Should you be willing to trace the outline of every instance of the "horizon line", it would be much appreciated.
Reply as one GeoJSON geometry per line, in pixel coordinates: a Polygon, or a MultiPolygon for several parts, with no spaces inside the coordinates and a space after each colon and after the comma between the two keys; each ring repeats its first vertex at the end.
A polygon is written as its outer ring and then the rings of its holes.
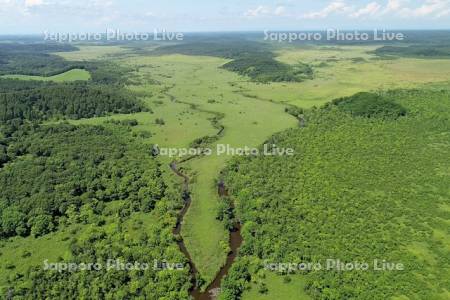
{"type": "MultiPolygon", "coordinates": [[[[390,29],[382,28],[364,29],[358,28],[344,29],[340,29],[336,27],[331,27],[324,29],[273,29],[255,30],[217,30],[205,31],[201,30],[197,31],[178,31],[166,30],[166,32],[176,32],[186,34],[193,34],[234,33],[259,33],[267,31],[274,32],[324,32],[331,29],[335,30],[346,31],[364,31],[362,32],[378,30],[393,31],[450,31],[450,28],[421,29],[414,29],[396,28],[390,29]]],[[[50,32],[50,30],[46,30],[46,31],[38,33],[0,33],[0,36],[39,36],[43,34],[47,31],[50,32]]],[[[156,30],[161,30],[155,28],[150,31],[140,30],[124,30],[121,32],[131,32],[148,33],[152,33],[156,30]]],[[[77,33],[99,33],[99,31],[79,31],[77,33]]],[[[71,32],[76,33],[77,31],[56,31],[52,32],[67,33],[71,32]]],[[[109,29],[122,30],[119,28],[106,28],[105,31],[109,29]]]]}

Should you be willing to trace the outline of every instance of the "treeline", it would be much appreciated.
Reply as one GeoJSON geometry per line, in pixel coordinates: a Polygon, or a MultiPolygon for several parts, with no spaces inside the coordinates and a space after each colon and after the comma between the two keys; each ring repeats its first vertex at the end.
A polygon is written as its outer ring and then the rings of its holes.
{"type": "Polygon", "coordinates": [[[450,42],[445,45],[437,44],[421,44],[406,46],[384,46],[379,48],[374,51],[374,53],[380,56],[397,56],[404,57],[427,58],[450,58],[450,42]]]}
{"type": "Polygon", "coordinates": [[[248,41],[235,38],[230,38],[212,42],[207,42],[200,40],[196,42],[188,42],[174,45],[162,46],[152,51],[153,54],[158,55],[179,54],[199,56],[207,56],[220,57],[230,59],[234,59],[256,54],[263,54],[269,52],[269,45],[256,42],[248,41]]]}
{"type": "MultiPolygon", "coordinates": [[[[446,288],[450,285],[448,274],[448,250],[443,246],[448,239],[446,209],[449,205],[448,188],[450,174],[444,171],[450,169],[448,139],[450,128],[450,90],[437,88],[422,90],[398,90],[374,94],[359,94],[323,108],[304,112],[307,126],[286,131],[272,137],[266,144],[275,144],[281,148],[294,148],[295,156],[261,156],[238,158],[231,162],[224,173],[225,181],[230,194],[236,205],[236,216],[242,224],[241,232],[244,239],[239,258],[222,285],[222,300],[239,299],[251,281],[257,284],[266,272],[274,272],[263,268],[265,263],[321,264],[325,267],[327,259],[339,260],[344,264],[357,262],[370,264],[368,270],[311,269],[291,271],[302,275],[306,285],[305,290],[314,299],[387,299],[391,298],[446,299],[446,288]],[[374,271],[374,259],[403,264],[403,270],[374,271]],[[373,114],[370,105],[366,111],[354,102],[365,102],[375,100],[382,114],[373,114]],[[388,116],[397,115],[400,107],[409,111],[405,116],[384,118],[386,111],[388,116]]],[[[290,271],[278,269],[279,276],[287,276],[290,271]]]]}
{"type": "Polygon", "coordinates": [[[76,51],[78,48],[74,46],[69,44],[55,43],[42,43],[32,42],[26,43],[20,42],[22,43],[0,43],[0,53],[33,53],[37,52],[41,53],[64,52],[76,51]]]}
{"type": "Polygon", "coordinates": [[[77,68],[84,68],[83,63],[75,63],[69,62],[58,56],[52,54],[44,53],[0,53],[0,75],[16,74],[42,76],[47,76],[45,77],[56,75],[77,68]]]}
{"type": "Polygon", "coordinates": [[[312,79],[313,71],[309,65],[301,63],[293,66],[280,62],[273,58],[272,55],[264,54],[255,54],[236,59],[223,65],[223,68],[237,73],[241,75],[250,77],[252,80],[260,82],[299,82],[308,79],[312,79]]]}
{"type": "Polygon", "coordinates": [[[200,55],[220,57],[228,59],[232,59],[232,61],[223,65],[223,68],[237,73],[244,76],[248,76],[254,81],[266,83],[269,82],[297,82],[313,78],[313,69],[308,64],[299,63],[294,66],[277,61],[270,45],[251,41],[236,39],[225,39],[219,42],[203,42],[201,41],[194,43],[189,42],[176,45],[164,46],[156,49],[153,54],[161,55],[177,53],[188,55],[200,55]]]}
{"type": "Polygon", "coordinates": [[[123,66],[107,61],[92,61],[88,62],[84,62],[81,68],[83,68],[90,72],[92,82],[100,84],[108,84],[109,86],[113,85],[122,87],[129,82],[131,76],[130,73],[132,71],[131,68],[123,66]]]}
{"type": "Polygon", "coordinates": [[[6,123],[15,120],[25,120],[39,121],[57,117],[65,117],[75,119],[102,116],[108,113],[131,113],[146,110],[145,106],[135,97],[132,94],[121,87],[81,82],[71,83],[51,83],[3,79],[0,82],[0,86],[5,88],[0,93],[0,123],[6,123]]]}
{"type": "Polygon", "coordinates": [[[122,85],[127,82],[127,76],[130,70],[125,67],[110,62],[102,61],[70,61],[51,53],[56,52],[76,51],[79,49],[71,45],[43,43],[0,43],[0,75],[18,74],[25,75],[42,76],[47,77],[63,73],[72,69],[85,69],[91,73],[92,81],[96,83],[107,84],[117,84],[122,85]]]}
{"type": "Polygon", "coordinates": [[[339,98],[324,106],[328,108],[332,106],[337,106],[338,109],[351,114],[353,116],[372,118],[396,119],[407,114],[407,110],[400,104],[384,96],[384,97],[378,94],[366,92],[361,92],[349,97],[339,98]]]}
{"type": "Polygon", "coordinates": [[[78,49],[70,45],[50,44],[42,43],[38,44],[32,43],[28,44],[16,43],[0,43],[0,75],[11,74],[37,75],[44,76],[50,76],[65,72],[71,69],[83,67],[82,63],[77,63],[66,61],[61,57],[51,54],[51,52],[57,52],[74,51],[78,49]]]}

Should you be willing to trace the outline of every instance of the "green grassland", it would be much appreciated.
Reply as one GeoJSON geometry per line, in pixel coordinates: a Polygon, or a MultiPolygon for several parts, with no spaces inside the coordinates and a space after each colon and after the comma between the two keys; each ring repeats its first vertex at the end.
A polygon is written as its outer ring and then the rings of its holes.
{"type": "Polygon", "coordinates": [[[13,270],[18,273],[25,274],[27,270],[30,266],[43,266],[45,258],[51,261],[58,261],[59,257],[66,259],[70,259],[71,257],[69,249],[69,239],[71,236],[69,231],[65,232],[56,232],[48,234],[43,238],[37,239],[33,237],[15,237],[1,243],[0,246],[1,257],[0,264],[0,288],[7,285],[8,281],[11,280],[12,272],[7,270],[13,270]]]}
{"type": "MultiPolygon", "coordinates": [[[[154,65],[157,71],[154,79],[173,85],[169,92],[178,102],[194,104],[197,110],[224,114],[219,123],[225,127],[224,134],[216,143],[229,144],[233,147],[256,146],[261,143],[273,133],[295,125],[295,119],[284,113],[284,107],[269,102],[259,101],[234,93],[234,88],[230,83],[240,78],[234,73],[218,69],[225,59],[206,57],[193,57],[181,55],[172,55],[159,57],[137,58],[140,64],[148,63],[154,65]]],[[[216,180],[220,171],[230,157],[213,155],[189,161],[186,166],[195,179],[192,185],[192,196],[193,202],[185,218],[182,234],[197,267],[206,281],[211,280],[224,260],[227,249],[227,233],[222,224],[214,218],[218,204],[216,180]]]]}
{"type": "Polygon", "coordinates": [[[18,75],[5,75],[0,78],[16,79],[25,80],[36,80],[45,81],[64,82],[77,81],[79,80],[84,81],[88,80],[92,77],[89,72],[83,69],[73,69],[63,73],[52,76],[45,77],[43,76],[18,75]]]}
{"type": "Polygon", "coordinates": [[[53,53],[69,61],[82,61],[89,60],[106,59],[112,57],[110,56],[119,55],[125,53],[126,49],[120,46],[93,46],[81,45],[76,47],[80,49],[80,51],[64,52],[57,52],[53,53]]]}
{"type": "Polygon", "coordinates": [[[312,65],[314,70],[314,79],[298,83],[281,83],[259,84],[253,82],[237,83],[243,93],[260,98],[291,104],[306,108],[319,105],[338,97],[349,96],[358,92],[364,91],[402,87],[407,88],[423,83],[448,81],[450,77],[450,59],[424,59],[412,58],[382,59],[372,53],[378,46],[341,46],[337,47],[321,46],[312,46],[301,48],[289,48],[278,51],[277,59],[287,64],[296,65],[299,61],[312,65]]]}
{"type": "MultiPolygon", "coordinates": [[[[149,141],[163,147],[187,147],[196,138],[215,135],[218,131],[211,123],[211,118],[219,114],[224,114],[219,123],[225,127],[222,137],[215,143],[229,144],[233,147],[255,147],[276,132],[295,126],[296,120],[284,112],[284,106],[243,96],[236,92],[232,83],[240,79],[237,74],[218,68],[228,60],[219,58],[178,55],[155,57],[151,56],[145,57],[140,56],[124,58],[120,63],[136,69],[134,76],[138,83],[128,87],[139,94],[152,109],[154,113],[142,113],[102,118],[73,121],[78,124],[83,123],[95,124],[111,118],[137,119],[139,123],[133,130],[148,130],[153,134],[149,141]],[[166,124],[158,126],[154,125],[156,118],[163,118],[166,124]]],[[[228,234],[222,223],[215,219],[218,203],[216,180],[230,156],[212,156],[192,160],[182,165],[194,179],[191,185],[193,202],[185,218],[182,235],[197,267],[206,281],[211,281],[224,261],[228,250],[227,246],[228,234]]],[[[173,158],[161,157],[169,172],[168,164],[173,158]]]]}
{"type": "Polygon", "coordinates": [[[269,272],[265,272],[263,278],[258,280],[258,282],[252,282],[250,289],[245,291],[242,296],[242,300],[271,300],[278,299],[276,300],[286,299],[305,300],[309,300],[312,298],[304,292],[305,283],[304,278],[300,275],[289,276],[289,282],[285,282],[283,281],[285,277],[281,276],[277,276],[276,274],[269,272]],[[265,286],[267,290],[262,293],[258,291],[263,286],[265,286]]]}

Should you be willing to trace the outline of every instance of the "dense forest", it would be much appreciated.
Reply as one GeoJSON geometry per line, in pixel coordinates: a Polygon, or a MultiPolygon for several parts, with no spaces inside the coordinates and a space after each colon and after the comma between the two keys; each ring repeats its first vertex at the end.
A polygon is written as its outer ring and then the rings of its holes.
{"type": "Polygon", "coordinates": [[[103,127],[77,127],[65,124],[15,132],[7,141],[4,147],[9,164],[3,167],[0,174],[0,183],[3,188],[0,192],[0,207],[1,214],[0,235],[4,237],[16,235],[26,236],[31,233],[35,236],[40,236],[57,227],[60,217],[66,214],[71,205],[76,209],[94,199],[101,202],[127,199],[131,210],[143,211],[147,212],[153,209],[155,202],[163,197],[164,185],[159,176],[156,163],[149,157],[149,151],[125,139],[120,140],[114,132],[103,127]]]}
{"type": "Polygon", "coordinates": [[[130,70],[110,62],[99,61],[71,62],[49,53],[56,51],[72,51],[78,49],[68,45],[40,44],[13,44],[0,44],[0,70],[6,74],[24,74],[46,76],[61,73],[73,68],[83,68],[89,71],[91,75],[91,80],[87,82],[80,81],[71,83],[60,83],[40,81],[29,81],[0,78],[0,123],[20,123],[24,120],[37,121],[65,117],[75,119],[102,116],[108,113],[130,113],[148,110],[130,91],[124,88],[129,76],[127,76],[130,70]]]}
{"type": "MultiPolygon", "coordinates": [[[[44,270],[43,265],[32,267],[25,273],[14,273],[14,261],[6,265],[11,274],[10,285],[1,294],[20,297],[40,299],[57,297],[84,298],[121,299],[146,295],[147,299],[158,299],[172,295],[168,299],[186,299],[190,284],[188,268],[176,272],[168,270],[158,271],[153,268],[153,260],[171,260],[185,264],[185,259],[179,252],[171,229],[176,221],[175,208],[181,205],[180,191],[168,185],[162,178],[159,165],[152,155],[149,147],[132,136],[129,124],[136,124],[130,121],[118,124],[110,123],[106,126],[77,126],[66,124],[47,126],[22,127],[9,138],[2,141],[2,147],[6,152],[9,162],[0,169],[0,220],[0,249],[2,239],[16,235],[42,237],[53,231],[63,232],[70,229],[70,243],[71,263],[99,263],[105,265],[110,257],[125,262],[138,262],[150,264],[149,269],[132,272],[104,268],[95,272],[52,271],[44,270]],[[125,225],[138,213],[145,213],[146,218],[155,219],[152,226],[139,234],[131,234],[125,225]],[[116,209],[110,210],[113,203],[116,209]]],[[[142,220],[133,226],[137,229],[143,226],[142,220]]]]}
{"type": "Polygon", "coordinates": [[[217,41],[209,41],[187,42],[174,45],[162,46],[150,52],[156,55],[178,54],[202,56],[207,56],[220,57],[228,59],[234,59],[249,56],[255,54],[267,54],[270,50],[270,45],[246,40],[244,39],[237,39],[225,39],[217,41]]]}
{"type": "Polygon", "coordinates": [[[336,106],[340,110],[349,113],[353,116],[358,116],[368,118],[396,119],[407,114],[407,110],[400,104],[390,99],[374,93],[365,92],[361,92],[350,97],[340,98],[333,101],[325,106],[328,107],[336,106]]]}
{"type": "Polygon", "coordinates": [[[78,49],[72,45],[42,43],[32,44],[10,43],[0,43],[0,75],[11,74],[37,75],[46,76],[50,76],[61,73],[74,68],[82,67],[82,64],[67,61],[58,56],[51,54],[51,52],[59,52],[74,51],[78,49]]]}
{"type": "MultiPolygon", "coordinates": [[[[294,157],[278,156],[259,156],[247,158],[236,158],[227,168],[224,177],[231,196],[236,204],[236,217],[241,221],[244,240],[239,259],[224,282],[222,300],[238,299],[250,282],[261,283],[263,276],[265,263],[324,263],[328,259],[338,259],[345,263],[354,262],[368,262],[372,269],[365,271],[309,270],[292,272],[302,274],[305,281],[305,291],[314,299],[387,299],[394,297],[425,299],[447,299],[450,280],[447,242],[445,238],[448,227],[449,171],[450,94],[448,90],[430,89],[426,90],[398,90],[377,94],[359,94],[354,97],[341,99],[321,109],[314,109],[305,113],[306,126],[275,135],[266,143],[284,147],[294,147],[294,157]],[[404,271],[373,271],[374,259],[403,264],[404,271]],[[360,106],[355,103],[366,98],[376,100],[376,106],[360,106]]],[[[280,275],[285,275],[288,283],[288,270],[279,270],[280,275]]],[[[261,288],[263,294],[267,289],[261,288]]]]}
{"type": "Polygon", "coordinates": [[[435,45],[421,45],[399,46],[385,46],[375,49],[374,53],[381,56],[399,56],[406,57],[429,58],[450,58],[450,44],[445,44],[439,45],[433,44],[435,45]]]}
{"type": "Polygon", "coordinates": [[[72,69],[85,69],[91,73],[93,82],[103,84],[115,84],[122,85],[126,83],[129,78],[125,75],[130,72],[125,67],[116,65],[112,62],[98,61],[69,61],[52,53],[57,52],[65,52],[79,50],[74,46],[66,44],[36,43],[0,43],[0,75],[16,74],[42,76],[46,77],[60,74],[72,69]]]}
{"type": "Polygon", "coordinates": [[[264,54],[259,55],[254,55],[239,58],[223,65],[223,68],[237,73],[244,76],[249,76],[252,80],[260,82],[299,82],[307,79],[311,79],[313,75],[313,70],[309,65],[301,63],[294,66],[289,65],[279,62],[270,55],[264,54]]]}
{"type": "Polygon", "coordinates": [[[80,82],[72,83],[60,83],[60,84],[6,79],[0,79],[0,86],[3,87],[0,93],[0,122],[4,123],[15,119],[40,120],[45,120],[54,117],[66,117],[74,119],[99,116],[105,115],[107,113],[126,113],[137,112],[145,110],[144,106],[129,92],[123,89],[119,86],[113,86],[98,84],[80,82]]]}

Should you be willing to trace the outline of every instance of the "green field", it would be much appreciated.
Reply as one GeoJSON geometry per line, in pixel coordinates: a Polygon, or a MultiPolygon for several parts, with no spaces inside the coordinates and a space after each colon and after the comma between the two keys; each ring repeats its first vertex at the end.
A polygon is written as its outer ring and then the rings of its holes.
{"type": "Polygon", "coordinates": [[[5,78],[12,79],[29,80],[52,81],[55,82],[62,82],[79,81],[77,80],[85,81],[90,80],[91,76],[89,72],[83,69],[73,69],[66,72],[52,76],[47,77],[41,76],[19,75],[5,75],[0,77],[5,78]]]}
{"type": "MultiPolygon", "coordinates": [[[[238,75],[225,71],[216,69],[225,61],[221,59],[205,57],[193,57],[178,55],[148,58],[148,64],[153,65],[154,73],[171,76],[171,78],[155,77],[158,81],[163,80],[167,84],[175,84],[169,92],[176,100],[185,103],[195,104],[198,110],[225,114],[220,123],[225,127],[224,135],[217,143],[233,145],[233,147],[256,146],[261,143],[273,133],[295,125],[295,119],[284,113],[283,107],[269,102],[259,101],[236,94],[230,82],[238,79],[238,75]],[[208,100],[215,100],[211,104],[208,100]],[[243,132],[252,133],[247,135],[243,132]]],[[[221,223],[214,218],[218,203],[217,190],[215,183],[220,171],[230,157],[224,156],[210,156],[190,161],[187,166],[194,179],[192,186],[192,195],[193,203],[185,218],[182,234],[190,252],[203,277],[208,281],[212,279],[224,260],[227,249],[227,234],[221,223]]],[[[142,65],[147,59],[139,58],[138,63],[142,65]]]]}
{"type": "Polygon", "coordinates": [[[62,57],[67,60],[72,61],[82,61],[91,60],[106,59],[111,57],[117,55],[123,54],[127,50],[125,48],[118,46],[88,46],[84,45],[78,47],[81,51],[61,52],[53,53],[62,57]]]}
{"type": "MultiPolygon", "coordinates": [[[[240,80],[239,76],[231,72],[217,69],[227,60],[209,57],[198,57],[178,55],[156,57],[136,57],[124,58],[122,62],[125,66],[138,67],[136,74],[141,84],[129,86],[131,90],[139,93],[155,113],[143,113],[110,117],[111,118],[136,118],[140,124],[134,130],[149,130],[152,134],[150,141],[162,147],[187,147],[194,139],[208,135],[213,136],[219,131],[212,126],[210,119],[219,113],[225,115],[219,122],[225,127],[224,134],[216,143],[229,144],[233,147],[256,146],[276,132],[295,126],[296,122],[294,118],[284,112],[284,106],[243,96],[235,90],[233,82],[240,80]],[[155,126],[155,118],[164,118],[165,125],[155,126]],[[159,84],[151,84],[154,80],[159,84]]],[[[187,169],[194,182],[191,186],[193,203],[185,218],[182,235],[197,267],[206,281],[210,282],[226,259],[228,234],[223,225],[215,219],[218,202],[216,182],[220,171],[231,156],[213,156],[192,160],[180,166],[187,169]]],[[[100,123],[108,118],[73,121],[77,124],[84,123],[93,124],[100,123]]],[[[168,164],[173,158],[161,157],[169,172],[168,164]]]]}
{"type": "Polygon", "coordinates": [[[312,46],[305,48],[289,48],[278,51],[277,59],[285,63],[294,64],[301,61],[312,65],[315,73],[314,79],[298,83],[281,83],[257,84],[250,82],[239,82],[238,85],[244,93],[260,98],[292,104],[302,107],[308,107],[317,106],[338,97],[349,96],[358,92],[365,91],[403,87],[411,87],[424,83],[449,81],[450,77],[450,59],[426,59],[402,58],[387,60],[380,59],[372,53],[378,46],[342,46],[338,47],[318,46],[312,46]]]}

